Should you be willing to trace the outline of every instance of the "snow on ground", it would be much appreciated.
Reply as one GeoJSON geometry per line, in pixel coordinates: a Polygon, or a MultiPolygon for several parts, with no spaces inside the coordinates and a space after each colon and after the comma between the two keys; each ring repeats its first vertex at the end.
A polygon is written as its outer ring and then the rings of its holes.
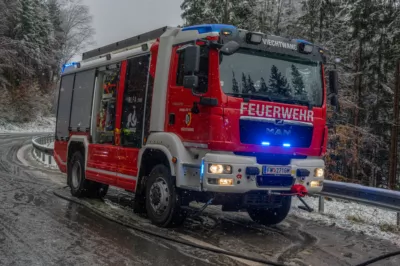
{"type": "Polygon", "coordinates": [[[55,132],[55,121],[56,121],[55,117],[38,117],[37,119],[31,122],[25,123],[7,123],[3,120],[0,117],[0,134],[3,133],[17,133],[44,132],[48,132],[52,133],[55,132]]]}
{"type": "Polygon", "coordinates": [[[318,213],[318,198],[306,197],[305,200],[315,211],[311,213],[304,211],[296,207],[303,204],[296,198],[293,199],[292,204],[291,214],[298,217],[310,220],[318,221],[331,226],[333,225],[341,228],[368,235],[374,237],[388,240],[397,245],[400,246],[400,228],[396,228],[396,212],[391,211],[364,205],[353,202],[334,199],[324,201],[325,213],[318,213]]]}

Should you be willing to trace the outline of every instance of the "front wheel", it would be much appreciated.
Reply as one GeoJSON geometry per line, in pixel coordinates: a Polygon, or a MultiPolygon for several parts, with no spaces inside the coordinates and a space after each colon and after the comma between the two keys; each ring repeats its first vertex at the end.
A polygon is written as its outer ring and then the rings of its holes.
{"type": "Polygon", "coordinates": [[[172,227],[177,226],[183,223],[186,217],[186,213],[181,208],[181,201],[179,192],[176,188],[168,167],[160,164],[155,166],[152,170],[146,182],[146,205],[147,213],[151,221],[158,226],[163,227],[172,227]]]}
{"type": "Polygon", "coordinates": [[[265,225],[274,225],[279,223],[283,221],[287,216],[290,210],[291,206],[291,200],[292,200],[290,196],[286,196],[282,198],[282,203],[281,207],[277,208],[267,209],[263,209],[252,207],[248,208],[247,211],[252,220],[258,223],[265,225]]]}

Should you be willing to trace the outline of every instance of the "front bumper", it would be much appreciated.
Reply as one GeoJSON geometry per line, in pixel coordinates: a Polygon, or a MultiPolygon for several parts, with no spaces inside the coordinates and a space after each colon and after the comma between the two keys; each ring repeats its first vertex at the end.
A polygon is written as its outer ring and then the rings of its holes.
{"type": "Polygon", "coordinates": [[[314,172],[316,168],[320,168],[324,169],[324,161],[319,158],[291,159],[289,165],[285,165],[291,168],[290,174],[280,176],[278,175],[262,175],[262,167],[269,164],[259,164],[256,157],[246,156],[241,156],[229,154],[220,154],[208,153],[203,158],[201,174],[201,185],[202,191],[226,193],[245,193],[251,191],[279,191],[286,192],[290,190],[293,184],[301,184],[305,186],[309,194],[313,194],[321,192],[323,183],[323,177],[314,177],[314,172]],[[208,172],[208,168],[209,164],[224,164],[232,167],[232,174],[212,174],[208,172]],[[254,167],[258,168],[260,173],[257,175],[246,175],[246,167],[254,167]],[[296,173],[298,169],[304,169],[309,171],[308,176],[298,177],[296,173]],[[232,185],[219,185],[219,179],[232,179],[232,185]],[[262,180],[273,180],[273,182],[266,182],[273,185],[264,185],[259,182],[262,180]]]}

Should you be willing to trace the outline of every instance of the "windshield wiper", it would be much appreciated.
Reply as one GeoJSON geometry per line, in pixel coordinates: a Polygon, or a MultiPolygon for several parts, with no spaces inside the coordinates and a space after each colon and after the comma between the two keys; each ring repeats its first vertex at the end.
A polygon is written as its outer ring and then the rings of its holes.
{"type": "Polygon", "coordinates": [[[234,93],[224,93],[230,96],[235,96],[244,98],[253,99],[264,99],[273,102],[272,98],[266,95],[261,94],[243,93],[236,93],[232,92],[234,93]]]}

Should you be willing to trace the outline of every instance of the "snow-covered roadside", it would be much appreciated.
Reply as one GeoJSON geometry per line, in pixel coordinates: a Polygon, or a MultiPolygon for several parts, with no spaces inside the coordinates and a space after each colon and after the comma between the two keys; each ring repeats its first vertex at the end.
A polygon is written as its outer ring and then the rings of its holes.
{"type": "Polygon", "coordinates": [[[39,117],[34,121],[26,123],[7,123],[3,121],[5,120],[0,119],[0,134],[3,133],[22,133],[41,132],[45,132],[54,133],[55,129],[55,121],[56,121],[55,117],[39,117]]]}
{"type": "Polygon", "coordinates": [[[325,212],[322,214],[318,213],[318,198],[307,197],[305,200],[315,211],[310,213],[296,207],[303,204],[296,198],[293,199],[292,204],[291,214],[298,217],[310,220],[318,221],[331,226],[333,225],[341,228],[368,235],[377,238],[386,239],[399,246],[400,246],[400,230],[396,226],[396,212],[381,209],[352,202],[334,199],[331,201],[325,200],[324,203],[325,212]]]}

